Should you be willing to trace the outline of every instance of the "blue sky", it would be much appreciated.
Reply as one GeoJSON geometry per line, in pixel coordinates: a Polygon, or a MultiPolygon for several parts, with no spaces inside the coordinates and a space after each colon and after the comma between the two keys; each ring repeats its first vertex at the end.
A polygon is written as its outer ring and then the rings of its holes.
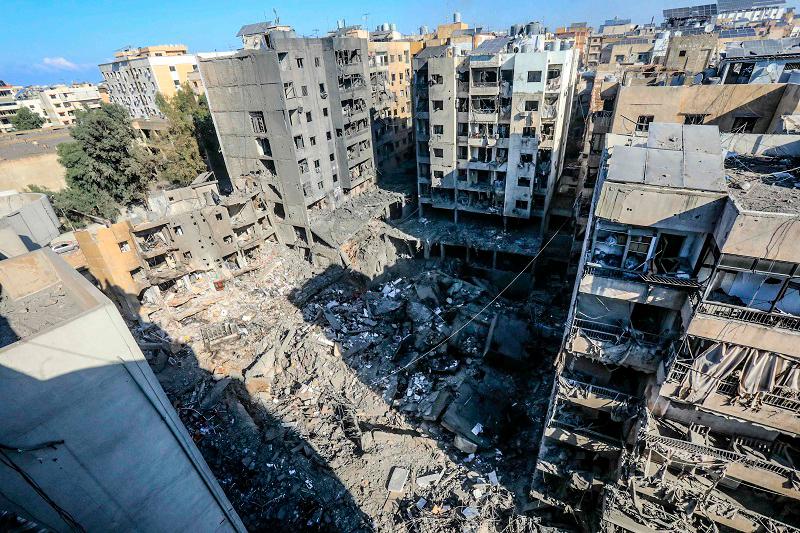
{"type": "Polygon", "coordinates": [[[273,18],[272,9],[276,9],[283,23],[290,24],[303,35],[322,34],[334,27],[337,19],[344,18],[348,24],[363,24],[365,15],[370,29],[382,22],[395,22],[401,32],[414,32],[423,23],[432,28],[438,23],[451,20],[452,12],[458,10],[469,25],[501,29],[518,22],[541,20],[550,28],[573,21],[588,21],[594,26],[615,15],[632,18],[636,22],[660,21],[662,8],[702,3],[698,0],[507,0],[500,2],[469,0],[428,1],[422,0],[345,0],[335,1],[313,0],[293,1],[217,0],[114,0],[2,0],[5,26],[0,34],[0,80],[19,85],[65,83],[73,81],[99,81],[97,64],[112,58],[114,50],[130,45],[184,43],[194,52],[235,49],[239,43],[235,35],[242,24],[273,18]]]}

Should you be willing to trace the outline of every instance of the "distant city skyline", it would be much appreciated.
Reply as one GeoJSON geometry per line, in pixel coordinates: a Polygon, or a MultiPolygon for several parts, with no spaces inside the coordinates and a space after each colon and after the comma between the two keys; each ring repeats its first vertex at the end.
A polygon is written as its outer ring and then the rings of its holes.
{"type": "Polygon", "coordinates": [[[337,20],[344,19],[348,25],[361,25],[371,29],[384,22],[395,23],[401,33],[416,33],[423,24],[434,30],[437,24],[451,21],[453,12],[457,10],[468,25],[502,30],[514,23],[540,20],[550,29],[572,22],[586,22],[595,27],[612,17],[631,18],[635,23],[660,22],[662,9],[692,4],[682,0],[645,0],[634,2],[623,2],[608,0],[573,0],[569,2],[522,1],[508,0],[508,9],[496,10],[489,4],[467,0],[441,2],[434,6],[420,0],[401,2],[363,2],[347,0],[334,3],[312,0],[302,3],[269,3],[246,0],[223,6],[218,3],[182,0],[163,2],[153,0],[85,3],[77,0],[60,1],[46,0],[31,2],[24,0],[7,0],[4,6],[19,24],[8,24],[0,38],[0,79],[15,85],[46,85],[79,81],[99,82],[101,78],[97,65],[112,58],[115,50],[128,46],[178,43],[187,45],[191,53],[240,48],[236,33],[243,24],[273,19],[275,9],[282,22],[292,26],[302,35],[322,35],[335,27],[337,20]]]}

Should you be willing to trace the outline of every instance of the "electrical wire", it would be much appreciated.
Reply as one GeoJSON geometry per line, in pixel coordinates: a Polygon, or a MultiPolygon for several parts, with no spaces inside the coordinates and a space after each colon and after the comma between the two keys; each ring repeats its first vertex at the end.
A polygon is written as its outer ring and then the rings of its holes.
{"type": "MultiPolygon", "coordinates": [[[[16,472],[61,518],[73,531],[82,532],[86,531],[69,512],[61,507],[51,498],[47,494],[37,482],[26,472],[20,467],[13,462],[4,450],[0,450],[0,462],[16,472]]],[[[34,449],[42,449],[40,447],[34,449]]]]}
{"type": "Polygon", "coordinates": [[[476,313],[467,321],[444,339],[422,354],[416,357],[404,365],[394,370],[388,374],[373,381],[371,384],[373,386],[381,382],[398,373],[407,369],[420,360],[434,352],[444,345],[474,321],[482,314],[504,294],[522,275],[526,271],[531,267],[539,256],[553,240],[557,236],[559,231],[566,225],[569,220],[567,218],[558,228],[543,246],[539,250],[520,272],[502,289],[481,309],[476,313]]]}

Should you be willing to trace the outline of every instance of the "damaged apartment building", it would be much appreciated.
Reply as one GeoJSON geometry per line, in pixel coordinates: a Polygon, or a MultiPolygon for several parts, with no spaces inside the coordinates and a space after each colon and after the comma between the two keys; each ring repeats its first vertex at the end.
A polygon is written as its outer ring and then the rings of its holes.
{"type": "MultiPolygon", "coordinates": [[[[299,38],[290,27],[271,22],[245,25],[239,33],[245,47],[237,52],[201,55],[199,65],[228,173],[232,177],[251,176],[261,184],[280,242],[301,250],[309,257],[324,247],[316,245],[321,236],[314,228],[314,221],[339,206],[349,198],[374,188],[376,172],[373,156],[370,119],[371,93],[367,41],[338,32],[323,38],[299,38]]],[[[336,253],[328,249],[331,261],[336,259],[336,253]]]]}
{"type": "Polygon", "coordinates": [[[152,193],[147,201],[147,208],[130,213],[127,219],[108,226],[79,231],[75,234],[90,274],[107,293],[115,299],[126,318],[137,319],[142,311],[140,299],[145,307],[160,303],[160,291],[175,288],[189,288],[193,282],[220,282],[246,271],[258,257],[265,240],[281,242],[275,231],[274,215],[257,180],[238,179],[233,193],[222,196],[211,172],[200,175],[190,186],[152,193]]]}
{"type": "Polygon", "coordinates": [[[754,155],[758,143],[724,157],[717,126],[652,123],[646,137],[610,135],[594,197],[531,492],[543,508],[563,511],[595,531],[798,531],[800,488],[800,336],[800,251],[796,238],[800,229],[800,183],[795,136],[770,135],[760,140],[773,146],[772,155],[754,155]]]}
{"type": "Polygon", "coordinates": [[[525,230],[529,235],[541,235],[546,227],[546,214],[562,165],[578,58],[569,41],[545,40],[545,34],[519,33],[511,37],[501,37],[486,41],[472,50],[443,45],[427,47],[414,57],[414,93],[419,209],[421,217],[434,220],[446,220],[460,227],[471,225],[525,230]]]}

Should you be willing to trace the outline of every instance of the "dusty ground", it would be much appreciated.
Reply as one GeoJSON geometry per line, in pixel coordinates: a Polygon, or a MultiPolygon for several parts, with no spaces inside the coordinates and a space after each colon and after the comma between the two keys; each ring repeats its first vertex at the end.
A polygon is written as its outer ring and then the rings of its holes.
{"type": "Polygon", "coordinates": [[[151,365],[228,497],[250,530],[313,531],[535,531],[544,521],[527,510],[527,494],[551,387],[553,354],[558,341],[545,333],[557,331],[564,318],[544,291],[534,294],[538,301],[491,300],[498,290],[456,263],[423,263],[408,257],[392,257],[392,265],[375,281],[333,267],[317,273],[304,261],[276,246],[265,255],[261,266],[230,281],[218,292],[205,288],[164,295],[166,301],[151,316],[152,324],[133,331],[142,344],[148,346],[151,365]]]}

